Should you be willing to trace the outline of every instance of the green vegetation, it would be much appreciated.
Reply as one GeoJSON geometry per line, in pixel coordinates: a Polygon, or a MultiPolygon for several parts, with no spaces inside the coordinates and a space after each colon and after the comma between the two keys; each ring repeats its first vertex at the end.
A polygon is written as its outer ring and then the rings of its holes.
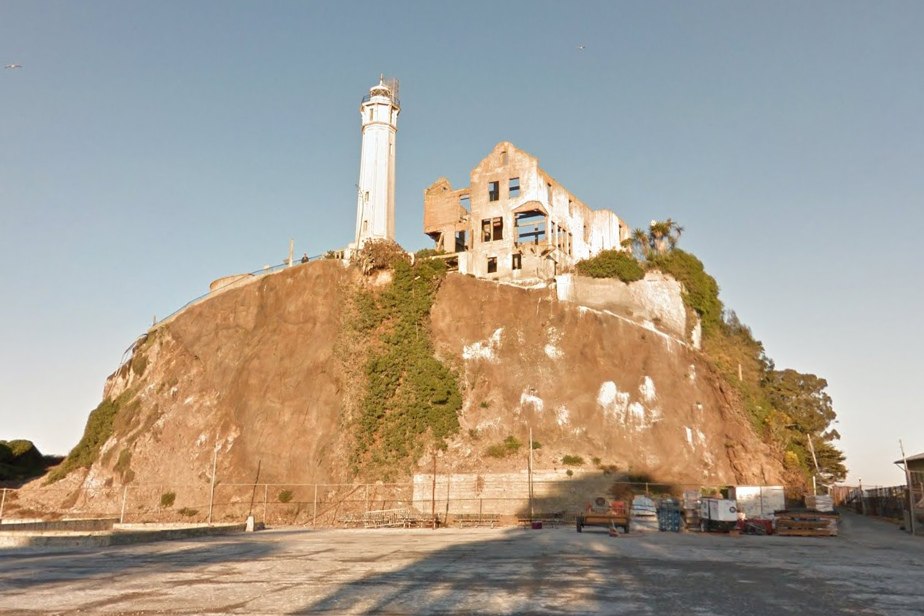
{"type": "Polygon", "coordinates": [[[600,467],[601,463],[601,459],[598,457],[594,456],[593,458],[592,456],[592,464],[597,467],[600,467]]]}
{"type": "Polygon", "coordinates": [[[562,464],[569,466],[579,466],[584,465],[585,461],[581,456],[573,455],[565,455],[562,459],[562,464]]]}
{"type": "Polygon", "coordinates": [[[127,449],[122,449],[120,453],[117,461],[112,470],[120,475],[123,484],[131,482],[134,478],[134,473],[130,467],[132,456],[131,450],[127,449]]]}
{"type": "Polygon", "coordinates": [[[175,501],[176,497],[176,492],[170,491],[162,494],[160,499],[160,503],[161,507],[168,508],[172,507],[175,501]]]}
{"type": "Polygon", "coordinates": [[[581,261],[576,264],[576,269],[578,274],[595,278],[617,278],[622,281],[628,283],[643,279],[645,271],[638,262],[630,255],[620,250],[605,250],[592,258],[581,261]]]}
{"type": "Polygon", "coordinates": [[[570,469],[567,469],[566,474],[568,477],[572,477],[574,475],[574,471],[570,469]]]}
{"type": "Polygon", "coordinates": [[[462,397],[455,374],[435,357],[430,334],[430,312],[438,289],[446,273],[445,263],[440,260],[422,260],[410,265],[404,253],[394,254],[394,244],[370,241],[363,250],[371,246],[366,256],[358,259],[365,272],[390,266],[393,276],[391,284],[382,291],[360,290],[354,298],[354,317],[351,325],[356,334],[369,340],[364,368],[365,390],[357,412],[355,449],[351,457],[352,471],[375,470],[380,476],[400,472],[430,448],[445,448],[445,439],[459,431],[458,415],[462,407],[462,397]]]}
{"type": "Polygon", "coordinates": [[[198,514],[200,512],[196,509],[192,509],[187,507],[185,507],[178,510],[177,513],[183,516],[188,517],[192,517],[198,514]]]}
{"type": "Polygon", "coordinates": [[[48,467],[59,462],[62,458],[51,456],[44,456],[30,440],[16,439],[9,441],[0,440],[0,481],[18,481],[25,480],[42,475],[48,467]]]}
{"type": "Polygon", "coordinates": [[[89,415],[83,436],[76,446],[71,450],[62,463],[49,474],[46,485],[58,481],[74,470],[81,468],[89,468],[98,458],[100,449],[113,433],[113,423],[117,415],[123,411],[134,412],[139,405],[138,401],[130,401],[134,394],[132,390],[127,390],[115,400],[105,399],[89,415]]]}
{"type": "Polygon", "coordinates": [[[277,498],[280,503],[288,503],[292,501],[294,495],[292,491],[288,490],[283,490],[279,492],[277,498]]]}
{"type": "Polygon", "coordinates": [[[521,449],[522,445],[521,441],[513,436],[507,436],[502,443],[501,443],[490,446],[486,451],[486,455],[493,458],[501,459],[506,458],[516,453],[521,449]]]}
{"type": "Polygon", "coordinates": [[[351,256],[351,264],[360,268],[365,275],[379,270],[393,269],[399,264],[410,264],[410,259],[408,255],[397,243],[386,240],[372,240],[365,243],[361,250],[355,251],[351,256]]]}
{"type": "Polygon", "coordinates": [[[445,252],[439,250],[428,248],[423,249],[419,250],[415,253],[415,260],[423,259],[431,257],[445,254],[445,252]]]}
{"type": "Polygon", "coordinates": [[[143,353],[139,353],[135,352],[131,361],[131,370],[137,377],[141,377],[144,373],[149,362],[148,357],[143,353]]]}
{"type": "Polygon", "coordinates": [[[531,441],[531,449],[533,450],[537,450],[542,448],[542,444],[540,442],[536,441],[531,441]]]}
{"type": "Polygon", "coordinates": [[[669,218],[664,221],[652,221],[647,232],[641,228],[636,228],[629,239],[622,241],[622,246],[631,248],[634,256],[639,260],[644,260],[667,254],[674,249],[684,230],[678,223],[669,218]]]}

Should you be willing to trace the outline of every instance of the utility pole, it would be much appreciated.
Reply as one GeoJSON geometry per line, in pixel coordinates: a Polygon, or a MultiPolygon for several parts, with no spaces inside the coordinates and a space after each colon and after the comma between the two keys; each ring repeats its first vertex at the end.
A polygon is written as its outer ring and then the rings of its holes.
{"type": "Polygon", "coordinates": [[[216,440],[215,445],[213,448],[213,463],[211,481],[210,496],[208,520],[208,524],[212,525],[213,507],[214,499],[217,462],[217,453],[218,449],[217,434],[216,435],[216,440]]]}
{"type": "Polygon", "coordinates": [[[432,486],[431,501],[432,529],[436,530],[437,526],[437,520],[435,510],[435,503],[436,481],[436,452],[434,448],[432,455],[433,457],[433,465],[432,486]]]}
{"type": "Polygon", "coordinates": [[[906,488],[908,492],[909,515],[910,521],[910,529],[913,536],[915,535],[915,521],[914,504],[912,490],[912,484],[910,478],[910,472],[908,466],[907,460],[901,439],[899,439],[900,448],[902,455],[904,469],[906,481],[906,488]]]}
{"type": "Polygon", "coordinates": [[[815,472],[812,477],[813,487],[813,496],[817,495],[816,477],[820,472],[812,440],[810,434],[806,434],[815,469],[815,472]]]}
{"type": "Polygon", "coordinates": [[[290,241],[289,248],[288,267],[292,267],[294,262],[294,237],[290,241]]]}
{"type": "Polygon", "coordinates": [[[533,502],[533,482],[532,478],[533,460],[533,448],[532,431],[530,425],[529,430],[529,438],[528,477],[528,492],[529,498],[530,520],[532,522],[534,517],[533,502]]]}

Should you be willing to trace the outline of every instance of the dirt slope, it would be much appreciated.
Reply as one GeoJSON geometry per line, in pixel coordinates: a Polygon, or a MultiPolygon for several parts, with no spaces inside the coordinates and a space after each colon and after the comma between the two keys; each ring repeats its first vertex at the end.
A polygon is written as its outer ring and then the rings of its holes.
{"type": "MultiPolygon", "coordinates": [[[[462,429],[447,452],[455,470],[485,473],[519,468],[520,462],[486,457],[485,448],[512,434],[525,442],[528,426],[543,447],[536,451],[536,469],[561,467],[562,455],[576,455],[644,473],[663,481],[776,483],[782,471],[733,405],[701,355],[677,341],[621,318],[556,301],[549,289],[526,290],[450,274],[442,284],[432,314],[432,333],[439,357],[458,370],[465,400],[461,419],[462,429]]],[[[155,330],[138,347],[133,360],[107,381],[106,396],[127,401],[117,414],[112,433],[89,472],[75,470],[58,486],[112,487],[116,496],[122,483],[176,485],[207,483],[217,442],[218,475],[226,481],[252,482],[329,483],[350,481],[347,461],[352,440],[346,415],[356,394],[356,383],[347,382],[345,366],[363,361],[350,355],[342,337],[342,316],[352,290],[362,277],[334,261],[321,261],[288,269],[222,293],[189,309],[155,330]]]]}

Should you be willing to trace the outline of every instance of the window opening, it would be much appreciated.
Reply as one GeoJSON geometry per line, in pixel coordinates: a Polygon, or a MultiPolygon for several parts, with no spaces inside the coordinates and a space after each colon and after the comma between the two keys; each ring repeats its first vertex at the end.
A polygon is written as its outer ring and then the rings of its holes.
{"type": "Polygon", "coordinates": [[[552,203],[552,187],[551,183],[547,183],[547,201],[550,206],[552,203]]]}
{"type": "Polygon", "coordinates": [[[534,244],[545,243],[546,239],[546,217],[539,211],[534,210],[532,211],[517,213],[515,220],[516,242],[522,244],[534,244]]]}
{"type": "Polygon", "coordinates": [[[503,240],[503,218],[499,217],[492,219],[492,241],[503,240]]]}
{"type": "Polygon", "coordinates": [[[508,162],[508,157],[507,152],[505,149],[502,153],[502,164],[507,166],[508,162]]]}
{"type": "Polygon", "coordinates": [[[467,212],[470,211],[470,195],[461,195],[459,203],[461,207],[465,208],[467,212]]]}
{"type": "Polygon", "coordinates": [[[512,270],[522,270],[522,255],[519,253],[514,253],[512,256],[512,270]]]}
{"type": "Polygon", "coordinates": [[[499,201],[499,181],[494,181],[489,183],[489,201],[499,201]]]}
{"type": "Polygon", "coordinates": [[[456,232],[455,237],[455,252],[464,252],[467,248],[467,233],[465,230],[456,232]]]}
{"type": "Polygon", "coordinates": [[[497,273],[497,257],[488,257],[487,262],[487,273],[497,273]]]}
{"type": "Polygon", "coordinates": [[[481,224],[482,230],[482,242],[491,242],[491,219],[483,219],[481,224]]]}
{"type": "Polygon", "coordinates": [[[519,197],[520,193],[520,182],[518,177],[516,178],[510,178],[509,183],[509,198],[519,197]]]}

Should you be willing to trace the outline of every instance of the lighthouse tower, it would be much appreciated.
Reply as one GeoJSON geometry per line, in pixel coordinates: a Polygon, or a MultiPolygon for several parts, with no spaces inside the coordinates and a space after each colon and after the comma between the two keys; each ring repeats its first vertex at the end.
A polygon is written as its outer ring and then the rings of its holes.
{"type": "Polygon", "coordinates": [[[358,185],[357,223],[354,247],[359,250],[368,239],[385,239],[394,241],[395,177],[395,141],[397,129],[397,119],[400,109],[398,94],[398,81],[394,79],[386,80],[380,76],[380,82],[370,89],[369,94],[363,98],[360,108],[362,123],[362,143],[360,172],[358,185]]]}

